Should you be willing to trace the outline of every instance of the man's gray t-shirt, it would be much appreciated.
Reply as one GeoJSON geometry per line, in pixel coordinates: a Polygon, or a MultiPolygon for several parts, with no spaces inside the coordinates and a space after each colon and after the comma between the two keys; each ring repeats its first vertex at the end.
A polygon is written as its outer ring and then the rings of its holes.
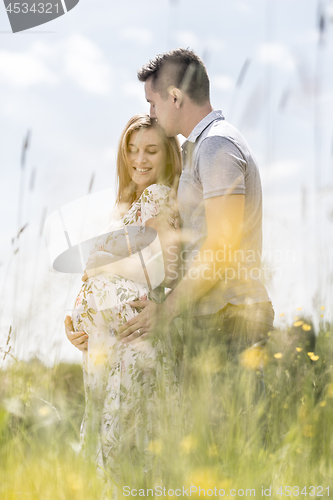
{"type": "MultiPolygon", "coordinates": [[[[215,196],[240,194],[245,195],[245,202],[243,228],[239,251],[230,257],[237,257],[234,266],[226,271],[212,289],[199,300],[195,309],[195,315],[214,314],[228,303],[237,305],[270,301],[267,291],[259,278],[262,246],[262,194],[260,177],[257,164],[248,145],[239,131],[225,120],[221,111],[213,111],[196,126],[183,146],[183,170],[178,187],[178,203],[182,232],[184,239],[181,256],[182,274],[186,272],[207,237],[207,229],[204,200],[215,196]]],[[[221,262],[226,262],[230,255],[227,246],[221,249],[216,257],[221,262]]]]}

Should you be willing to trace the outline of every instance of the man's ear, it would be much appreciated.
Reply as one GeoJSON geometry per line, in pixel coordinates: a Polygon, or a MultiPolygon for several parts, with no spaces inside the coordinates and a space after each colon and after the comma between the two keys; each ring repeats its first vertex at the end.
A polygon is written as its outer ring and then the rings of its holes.
{"type": "Polygon", "coordinates": [[[175,87],[169,87],[168,91],[171,96],[172,96],[174,104],[178,110],[181,106],[183,98],[183,94],[181,90],[175,87]]]}

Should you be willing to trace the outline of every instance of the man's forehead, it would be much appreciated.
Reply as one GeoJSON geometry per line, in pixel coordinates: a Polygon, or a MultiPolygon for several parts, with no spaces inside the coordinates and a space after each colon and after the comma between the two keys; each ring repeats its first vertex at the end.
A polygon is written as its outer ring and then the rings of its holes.
{"type": "Polygon", "coordinates": [[[152,86],[150,80],[151,79],[147,79],[144,85],[145,93],[147,101],[149,101],[153,100],[153,94],[155,93],[152,88],[152,86]]]}
{"type": "Polygon", "coordinates": [[[154,88],[152,81],[152,77],[151,77],[147,79],[144,85],[145,85],[145,92],[146,100],[149,102],[155,102],[160,100],[161,96],[158,90],[154,88]]]}

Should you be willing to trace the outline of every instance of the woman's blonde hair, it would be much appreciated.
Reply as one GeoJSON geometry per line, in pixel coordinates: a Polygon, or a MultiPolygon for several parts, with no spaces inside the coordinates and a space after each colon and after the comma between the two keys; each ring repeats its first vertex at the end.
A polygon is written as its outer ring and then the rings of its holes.
{"type": "Polygon", "coordinates": [[[174,137],[168,138],[161,127],[157,124],[156,120],[152,119],[146,114],[138,114],[131,118],[128,122],[122,134],[119,142],[117,158],[117,170],[118,182],[117,203],[126,202],[126,203],[135,201],[136,194],[135,190],[136,186],[130,177],[127,156],[128,146],[132,133],[138,130],[153,128],[160,134],[165,148],[167,157],[164,175],[164,177],[158,181],[173,188],[176,192],[182,168],[181,151],[178,139],[174,137]]]}

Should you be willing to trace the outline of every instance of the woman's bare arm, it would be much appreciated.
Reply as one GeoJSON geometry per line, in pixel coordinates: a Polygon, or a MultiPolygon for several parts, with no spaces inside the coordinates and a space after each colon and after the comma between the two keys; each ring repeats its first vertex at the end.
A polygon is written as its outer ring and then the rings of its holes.
{"type": "Polygon", "coordinates": [[[99,251],[92,255],[88,261],[89,265],[82,279],[85,280],[101,273],[108,273],[114,275],[118,275],[136,282],[147,284],[147,276],[154,289],[157,285],[169,287],[173,287],[178,280],[178,272],[179,252],[180,244],[179,231],[171,227],[165,216],[162,214],[146,221],[145,225],[156,230],[158,237],[146,249],[142,250],[141,255],[138,252],[126,258],[115,261],[113,255],[109,254],[110,263],[107,263],[108,257],[108,252],[99,251]]]}
{"type": "MultiPolygon", "coordinates": [[[[179,230],[172,227],[168,221],[167,216],[162,214],[150,219],[145,222],[146,226],[151,227],[157,231],[159,241],[161,249],[162,249],[165,275],[165,277],[161,285],[162,286],[170,288],[174,288],[174,287],[180,278],[179,274],[180,234],[179,230]]],[[[151,246],[156,245],[157,241],[155,240],[151,246]]]]}
{"type": "MultiPolygon", "coordinates": [[[[104,273],[114,275],[118,275],[131,280],[135,282],[142,283],[146,284],[146,280],[139,254],[132,254],[131,256],[115,261],[112,260],[112,256],[110,253],[110,263],[105,263],[106,259],[103,258],[105,264],[101,264],[101,260],[98,260],[98,255],[96,255],[95,265],[91,259],[90,264],[91,267],[86,269],[83,281],[88,278],[104,273]]],[[[102,253],[105,254],[108,252],[96,252],[96,254],[102,253]]]]}

